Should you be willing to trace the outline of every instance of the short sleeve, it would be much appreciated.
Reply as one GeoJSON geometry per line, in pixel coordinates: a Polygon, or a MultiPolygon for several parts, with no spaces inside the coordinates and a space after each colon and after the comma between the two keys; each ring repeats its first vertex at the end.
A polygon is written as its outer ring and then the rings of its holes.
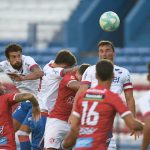
{"type": "Polygon", "coordinates": [[[119,95],[115,94],[113,95],[108,99],[111,99],[110,102],[111,100],[111,103],[115,109],[120,115],[122,118],[129,114],[131,114],[131,110],[130,112],[127,107],[119,95]]]}
{"type": "Polygon", "coordinates": [[[28,56],[22,56],[25,57],[25,62],[24,62],[27,67],[28,65],[29,70],[31,70],[34,66],[38,66],[38,65],[32,57],[28,56]]]}
{"type": "Polygon", "coordinates": [[[123,88],[124,90],[133,89],[133,86],[131,80],[130,72],[127,70],[126,69],[124,75],[124,79],[123,88]]]}
{"type": "Polygon", "coordinates": [[[143,116],[150,115],[150,91],[148,92],[142,97],[138,100],[138,105],[141,112],[143,116]]]}
{"type": "Polygon", "coordinates": [[[92,74],[91,67],[88,67],[84,73],[82,77],[81,84],[91,84],[92,80],[92,74]]]}

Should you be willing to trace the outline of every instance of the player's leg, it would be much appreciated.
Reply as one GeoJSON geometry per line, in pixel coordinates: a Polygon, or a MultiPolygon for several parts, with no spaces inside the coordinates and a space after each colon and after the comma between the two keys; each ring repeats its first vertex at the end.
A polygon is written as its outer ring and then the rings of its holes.
{"type": "Polygon", "coordinates": [[[30,140],[29,135],[31,131],[30,128],[30,123],[32,119],[32,111],[31,108],[23,122],[22,123],[22,124],[18,132],[17,133],[20,144],[20,149],[23,150],[30,150],[31,148],[30,140]]]}
{"type": "Polygon", "coordinates": [[[32,134],[32,139],[31,146],[33,149],[34,150],[39,150],[37,149],[42,150],[44,149],[44,135],[45,127],[47,116],[42,113],[41,118],[40,117],[39,121],[35,122],[33,119],[30,125],[31,130],[32,134]]]}
{"type": "Polygon", "coordinates": [[[26,111],[19,105],[13,113],[12,115],[13,119],[13,125],[15,132],[18,131],[21,125],[26,117],[26,116],[28,112],[26,111]]]}
{"type": "Polygon", "coordinates": [[[67,122],[59,120],[60,119],[51,118],[47,118],[47,120],[45,130],[44,145],[45,148],[47,148],[47,150],[59,150],[60,148],[61,143],[65,136],[68,132],[70,130],[70,126],[67,122]]]}

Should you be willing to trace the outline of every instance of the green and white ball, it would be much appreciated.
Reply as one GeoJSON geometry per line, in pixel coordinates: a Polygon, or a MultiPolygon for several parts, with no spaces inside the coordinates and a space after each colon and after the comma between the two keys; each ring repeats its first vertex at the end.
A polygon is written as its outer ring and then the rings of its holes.
{"type": "Polygon", "coordinates": [[[109,32],[114,31],[118,28],[120,24],[120,20],[118,16],[115,12],[109,11],[104,13],[103,13],[100,18],[99,21],[100,27],[105,31],[109,32]]]}

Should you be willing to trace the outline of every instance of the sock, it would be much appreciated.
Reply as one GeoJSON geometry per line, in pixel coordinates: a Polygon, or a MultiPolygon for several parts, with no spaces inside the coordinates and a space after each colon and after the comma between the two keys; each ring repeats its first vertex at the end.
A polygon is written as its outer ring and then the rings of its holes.
{"type": "Polygon", "coordinates": [[[31,150],[31,146],[29,136],[27,135],[18,135],[18,137],[20,144],[20,150],[31,150]]]}
{"type": "Polygon", "coordinates": [[[20,150],[31,150],[31,146],[30,142],[29,135],[27,132],[21,131],[19,130],[17,133],[20,144],[20,150]]]}

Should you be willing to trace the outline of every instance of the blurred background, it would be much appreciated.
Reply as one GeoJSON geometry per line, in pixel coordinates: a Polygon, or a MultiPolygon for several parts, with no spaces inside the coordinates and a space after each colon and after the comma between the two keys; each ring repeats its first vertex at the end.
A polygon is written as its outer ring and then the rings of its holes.
{"type": "MultiPolygon", "coordinates": [[[[57,52],[63,48],[68,48],[78,57],[78,64],[85,63],[95,64],[98,60],[97,49],[97,45],[100,40],[111,40],[114,44],[116,48],[116,54],[115,63],[128,69],[131,73],[132,80],[134,85],[134,94],[136,101],[138,118],[143,119],[139,110],[137,102],[142,95],[148,90],[150,89],[150,84],[146,81],[147,67],[147,63],[150,62],[150,0],[0,0],[0,61],[5,60],[4,51],[5,46],[10,43],[19,43],[23,48],[23,53],[26,55],[32,56],[42,67],[52,59],[54,59],[57,52]],[[113,11],[117,13],[120,18],[121,22],[119,29],[114,32],[104,32],[99,26],[99,16],[106,11],[113,11]]],[[[133,137],[130,137],[130,132],[124,125],[121,119],[116,119],[114,131],[117,140],[118,150],[138,150],[141,142],[142,136],[135,141],[133,137]]]]}

